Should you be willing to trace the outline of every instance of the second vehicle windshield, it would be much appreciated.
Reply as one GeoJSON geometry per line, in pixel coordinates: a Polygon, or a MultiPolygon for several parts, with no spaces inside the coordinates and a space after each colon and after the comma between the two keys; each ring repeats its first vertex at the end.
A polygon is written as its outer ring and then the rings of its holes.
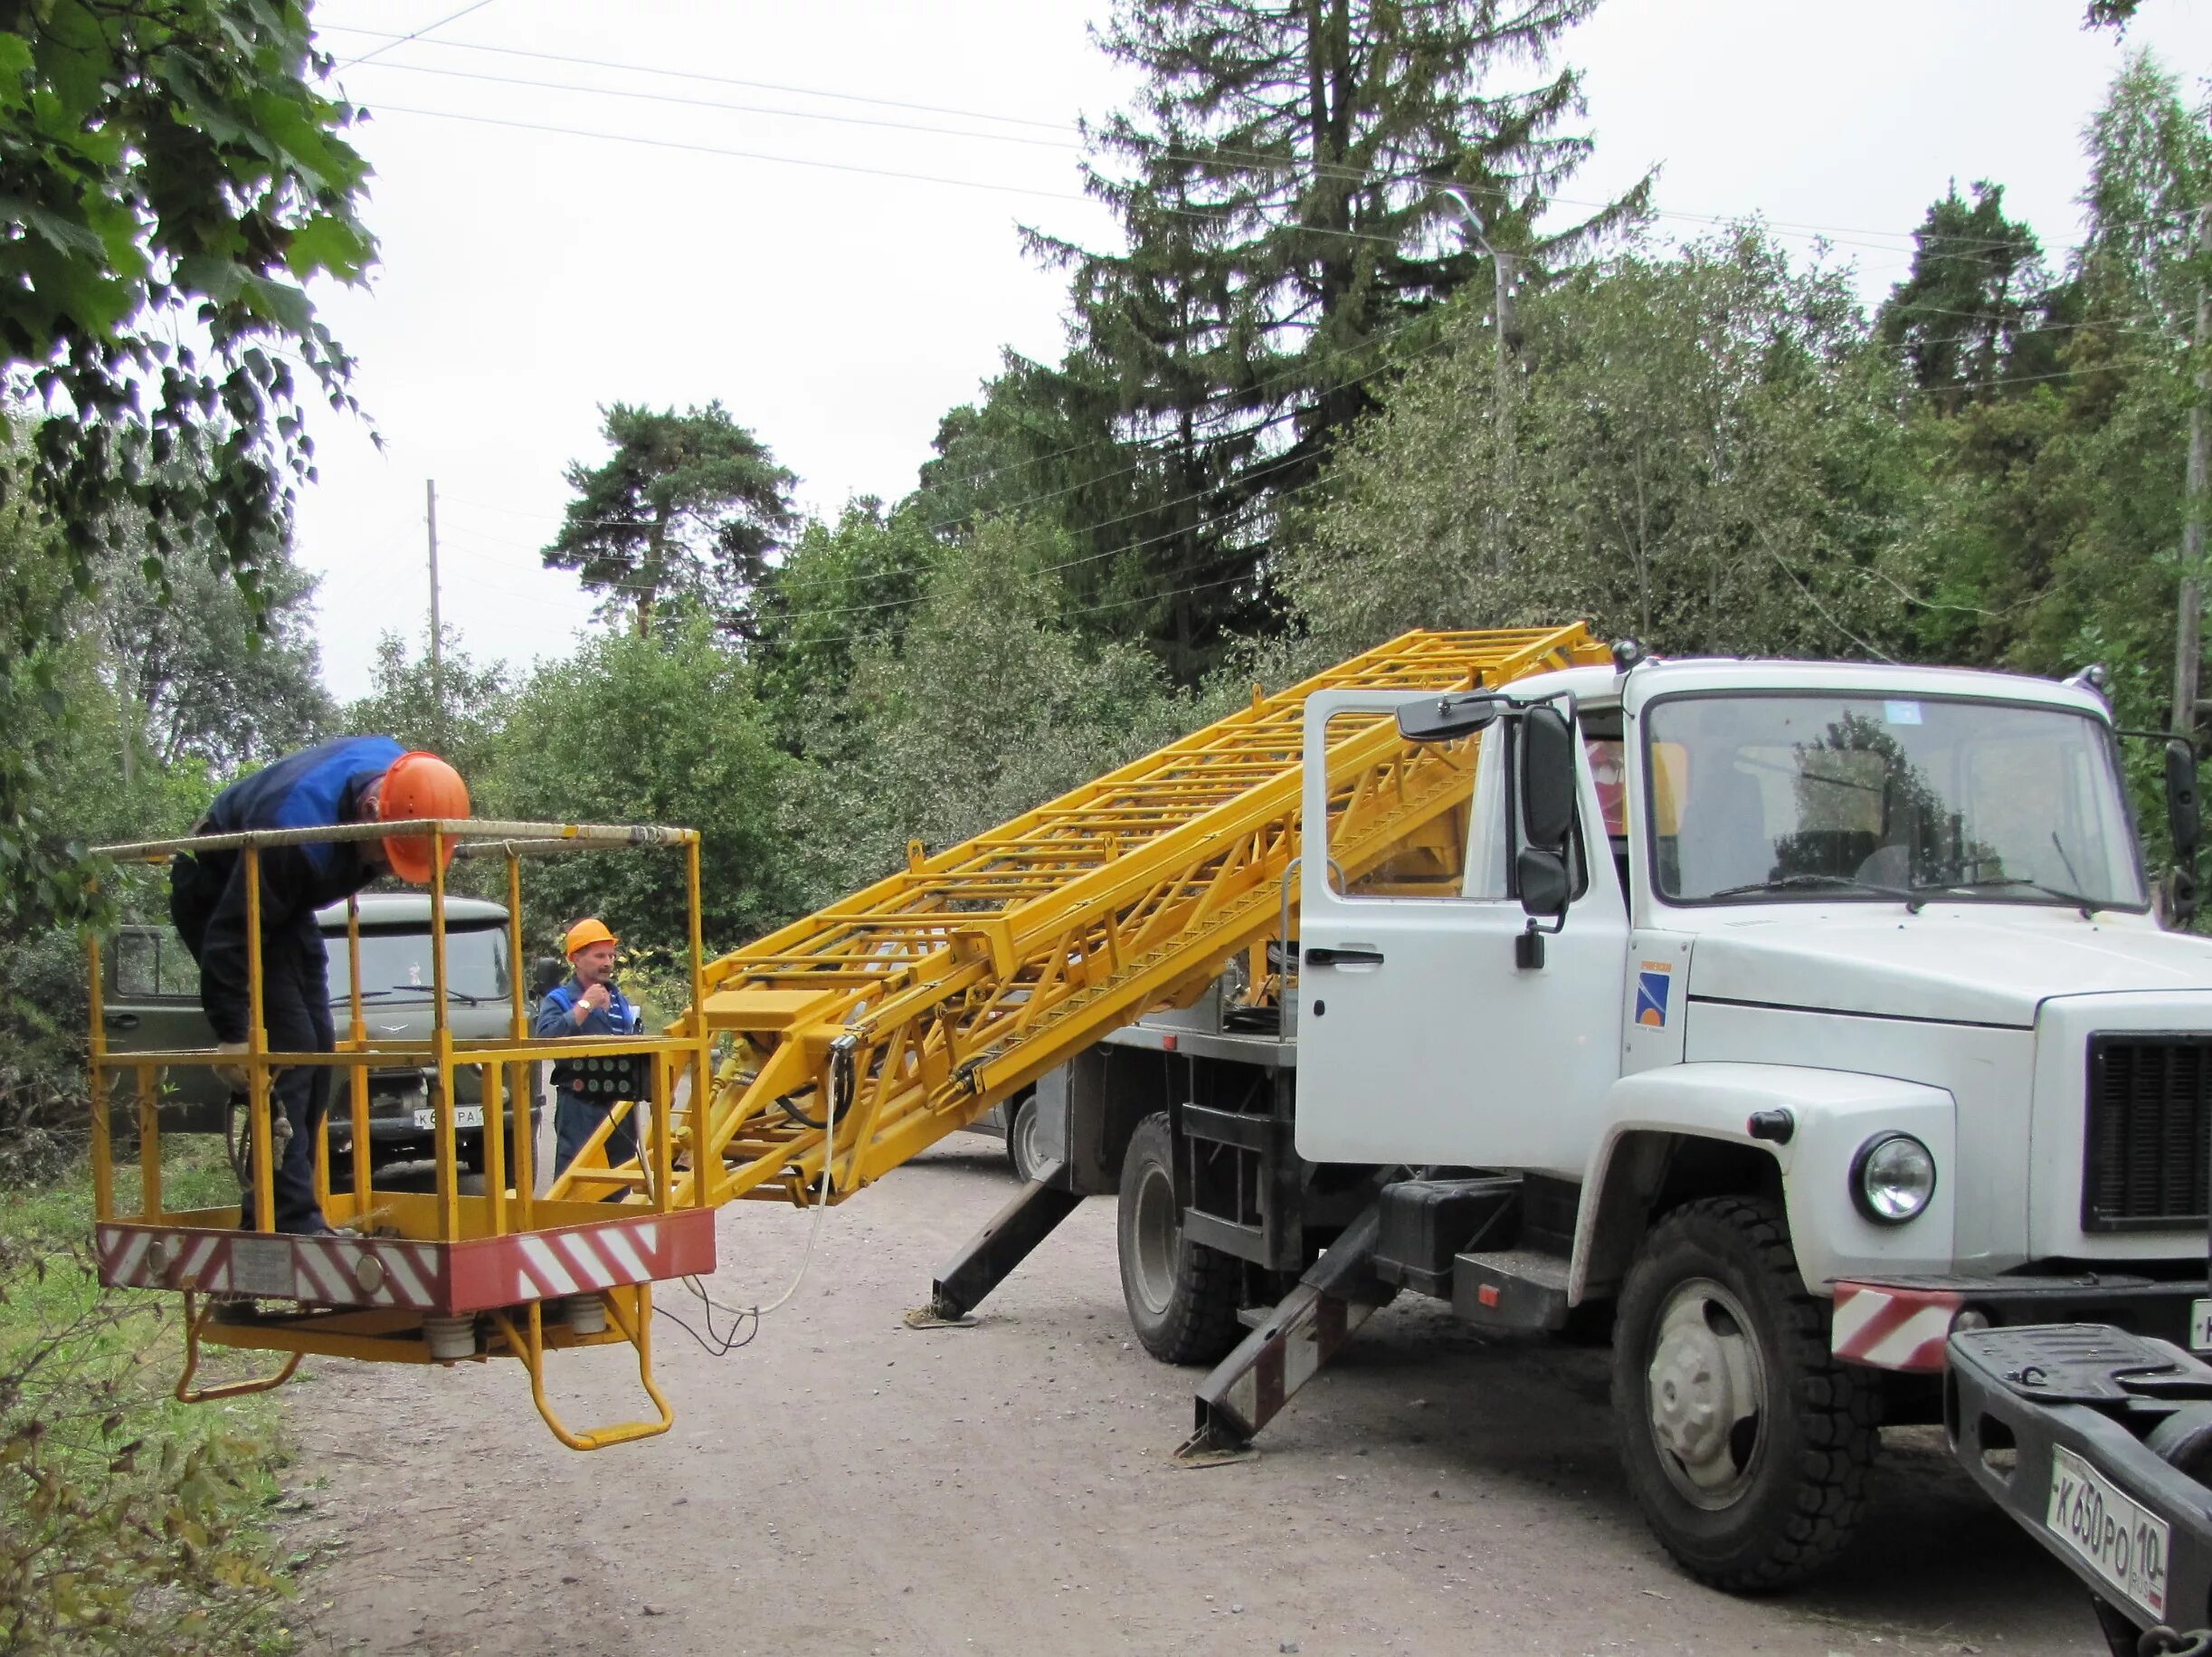
{"type": "MultiPolygon", "coordinates": [[[[361,986],[364,996],[385,1000],[428,999],[433,993],[430,934],[415,930],[384,932],[364,930],[360,937],[361,986]]],[[[506,932],[495,927],[450,930],[447,935],[447,980],[449,990],[459,998],[489,1000],[507,997],[508,991],[506,932]]],[[[334,1005],[347,1001],[349,995],[348,953],[346,933],[326,930],[330,999],[334,1005]]]]}
{"type": "Polygon", "coordinates": [[[1654,703],[1647,716],[1655,874],[1661,895],[1678,902],[1896,896],[1983,899],[2140,909],[2147,900],[2106,729],[2087,716],[2060,709],[1955,700],[1791,693],[1785,696],[1689,696],[1654,703]]]}

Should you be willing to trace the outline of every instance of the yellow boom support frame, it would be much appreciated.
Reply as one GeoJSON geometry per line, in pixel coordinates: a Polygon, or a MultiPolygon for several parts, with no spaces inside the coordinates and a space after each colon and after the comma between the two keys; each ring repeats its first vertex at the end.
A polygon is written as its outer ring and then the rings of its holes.
{"type": "MultiPolygon", "coordinates": [[[[818,1201],[825,1155],[832,1201],[846,1197],[1150,1008],[1194,999],[1231,958],[1278,930],[1283,879],[1298,852],[1302,715],[1308,696],[1334,688],[1448,690],[1498,685],[1535,671],[1608,661],[1608,651],[1580,624],[1562,629],[1410,633],[1239,711],[990,832],[930,857],[912,844],[908,869],[707,966],[705,1029],[729,1043],[703,1109],[695,1103],[678,1141],[689,1151],[675,1176],[676,1204],[710,1205],[738,1197],[818,1201]]],[[[1410,842],[1430,842],[1444,870],[1457,871],[1469,796],[1473,744],[1410,744],[1381,715],[1348,719],[1329,749],[1332,854],[1349,881],[1402,856],[1410,842]]],[[[555,1186],[554,1196],[584,1197],[649,1190],[651,1170],[584,1158],[555,1186]]]]}

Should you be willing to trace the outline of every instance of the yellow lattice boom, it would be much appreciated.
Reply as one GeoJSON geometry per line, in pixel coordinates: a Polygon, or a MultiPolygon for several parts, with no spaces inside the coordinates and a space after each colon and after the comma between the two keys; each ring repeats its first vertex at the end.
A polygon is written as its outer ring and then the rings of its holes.
{"type": "MultiPolygon", "coordinates": [[[[815,1201],[827,1153],[832,1198],[847,1196],[1150,1008],[1191,1000],[1235,957],[1278,931],[1283,881],[1298,848],[1303,706],[1315,691],[1343,688],[1445,690],[1497,685],[1533,671],[1607,660],[1605,649],[1579,625],[1563,629],[1410,633],[1247,708],[983,834],[930,856],[912,845],[907,869],[707,966],[702,1005],[689,1013],[727,1044],[710,1092],[673,1130],[675,1206],[709,1206],[738,1196],[815,1201]]],[[[1457,868],[1470,788],[1472,744],[1408,744],[1387,716],[1347,718],[1329,748],[1332,852],[1345,877],[1457,868]]],[[[656,1188],[655,1171],[586,1154],[555,1186],[554,1198],[645,1194],[656,1188]]]]}

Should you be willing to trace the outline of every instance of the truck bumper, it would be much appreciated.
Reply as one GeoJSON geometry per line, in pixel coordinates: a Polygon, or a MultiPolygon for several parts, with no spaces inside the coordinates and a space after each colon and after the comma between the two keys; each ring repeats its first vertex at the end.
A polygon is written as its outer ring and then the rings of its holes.
{"type": "Polygon", "coordinates": [[[2093,1591],[2139,1624],[2197,1630],[2212,1622],[2212,1493],[2140,1440],[2177,1410],[2204,1409],[2212,1398],[2212,1370],[2173,1346],[2108,1328],[2075,1324],[1965,1331],[1953,1338],[1944,1388],[1946,1429],[1954,1456],[1983,1491],[2093,1591]]]}
{"type": "Polygon", "coordinates": [[[2186,1344],[2191,1300],[2208,1295],[2205,1278],[2179,1281],[2114,1273],[2079,1273],[2046,1276],[1917,1276],[1837,1281],[1835,1284],[1830,1349],[1838,1359],[1865,1367],[1913,1373],[1940,1373],[1946,1367],[1949,1338],[1965,1313],[1965,1328],[2078,1322],[2109,1325],[2129,1332],[2186,1344]]]}

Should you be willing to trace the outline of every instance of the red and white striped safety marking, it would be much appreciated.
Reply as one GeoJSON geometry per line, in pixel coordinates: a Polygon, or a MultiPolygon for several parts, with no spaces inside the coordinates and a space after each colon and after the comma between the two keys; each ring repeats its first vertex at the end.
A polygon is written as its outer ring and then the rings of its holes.
{"type": "Polygon", "coordinates": [[[1841,1360],[1884,1370],[1938,1373],[1946,1367],[1947,1339],[1965,1297],[1955,1291],[1841,1281],[1836,1284],[1830,1349],[1841,1360]]]}
{"type": "Polygon", "coordinates": [[[1325,1293],[1315,1295],[1277,1324],[1274,1334],[1226,1390],[1221,1402],[1253,1433],[1267,1424],[1298,1390],[1344,1346],[1374,1309],[1372,1304],[1351,1302],[1325,1293]]]}
{"type": "Polygon", "coordinates": [[[104,1284],[289,1299],[310,1305],[405,1308],[446,1314],[460,1314],[713,1271],[715,1257],[714,1214],[706,1210],[688,1210],[447,1243],[340,1235],[302,1237],[129,1224],[101,1224],[95,1233],[100,1280],[104,1284]]]}
{"type": "Polygon", "coordinates": [[[714,1265],[715,1222],[711,1210],[687,1210],[479,1240],[453,1247],[452,1297],[455,1310],[480,1309],[710,1271],[714,1265]]]}
{"type": "Polygon", "coordinates": [[[110,1285],[180,1289],[296,1300],[309,1304],[441,1309],[446,1299],[439,1245],[391,1239],[341,1236],[300,1237],[167,1228],[153,1225],[103,1224],[95,1236],[101,1281],[110,1285]]]}

